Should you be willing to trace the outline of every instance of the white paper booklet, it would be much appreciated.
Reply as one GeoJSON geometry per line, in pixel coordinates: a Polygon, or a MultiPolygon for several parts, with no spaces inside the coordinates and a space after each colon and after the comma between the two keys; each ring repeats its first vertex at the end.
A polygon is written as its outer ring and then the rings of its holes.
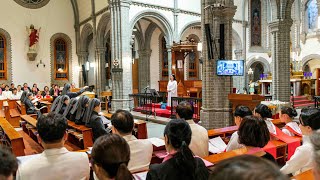
{"type": "Polygon", "coordinates": [[[214,138],[209,140],[209,152],[214,153],[220,153],[224,151],[225,151],[225,150],[227,146],[223,140],[222,141],[221,137],[216,137],[214,138]]]}
{"type": "Polygon", "coordinates": [[[165,143],[163,139],[157,138],[150,138],[146,139],[149,140],[154,146],[158,147],[165,146],[165,143]]]}

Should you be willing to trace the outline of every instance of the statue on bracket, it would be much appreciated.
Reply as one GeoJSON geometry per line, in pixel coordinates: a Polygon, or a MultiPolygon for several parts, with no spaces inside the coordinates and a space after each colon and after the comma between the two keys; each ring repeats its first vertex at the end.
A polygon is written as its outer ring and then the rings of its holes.
{"type": "Polygon", "coordinates": [[[32,61],[34,61],[37,55],[37,48],[39,39],[39,35],[41,28],[38,29],[38,30],[33,27],[35,26],[31,24],[29,29],[27,26],[26,28],[28,35],[28,40],[29,38],[28,45],[28,51],[27,55],[29,60],[32,61]]]}

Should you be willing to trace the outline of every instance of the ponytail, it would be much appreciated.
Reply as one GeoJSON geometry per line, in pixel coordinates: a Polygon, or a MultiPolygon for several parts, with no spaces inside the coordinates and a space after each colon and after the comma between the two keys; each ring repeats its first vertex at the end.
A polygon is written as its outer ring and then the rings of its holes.
{"type": "Polygon", "coordinates": [[[177,153],[175,155],[176,158],[175,163],[176,161],[176,166],[180,168],[182,171],[184,173],[191,177],[191,179],[196,179],[195,176],[196,163],[195,160],[193,152],[192,152],[185,141],[182,141],[181,146],[177,153]]]}
{"type": "Polygon", "coordinates": [[[117,173],[115,177],[115,180],[132,180],[133,178],[132,174],[130,172],[127,167],[127,164],[123,162],[124,163],[122,163],[119,165],[117,173]]]}

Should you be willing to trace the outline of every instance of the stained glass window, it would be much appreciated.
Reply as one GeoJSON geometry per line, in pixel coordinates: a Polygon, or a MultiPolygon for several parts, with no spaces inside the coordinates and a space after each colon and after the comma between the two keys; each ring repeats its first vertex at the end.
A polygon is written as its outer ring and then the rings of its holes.
{"type": "Polygon", "coordinates": [[[68,80],[68,58],[67,54],[68,52],[66,42],[62,39],[57,39],[54,44],[55,48],[54,50],[55,52],[55,59],[54,63],[55,71],[55,79],[58,80],[68,80]]]}
{"type": "Polygon", "coordinates": [[[3,37],[0,33],[0,79],[2,80],[6,80],[7,69],[6,66],[6,42],[4,36],[3,37]]]}
{"type": "Polygon", "coordinates": [[[317,5],[317,1],[315,0],[310,0],[308,3],[307,7],[308,23],[308,29],[311,30],[315,29],[317,25],[318,9],[317,5]]]}

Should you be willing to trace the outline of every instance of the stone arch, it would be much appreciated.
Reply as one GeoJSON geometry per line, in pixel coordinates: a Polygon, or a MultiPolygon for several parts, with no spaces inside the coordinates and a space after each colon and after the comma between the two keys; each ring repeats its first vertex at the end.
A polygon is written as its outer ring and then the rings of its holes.
{"type": "Polygon", "coordinates": [[[232,30],[232,42],[235,48],[235,50],[242,50],[242,42],[240,37],[238,33],[233,29],[232,30]]]}
{"type": "Polygon", "coordinates": [[[173,42],[173,30],[172,26],[167,18],[160,13],[160,12],[153,10],[145,10],[134,16],[130,22],[130,30],[132,31],[135,25],[141,18],[145,18],[149,17],[154,18],[160,22],[161,26],[158,27],[161,27],[162,25],[161,31],[163,31],[165,35],[167,42],[173,42]]]}
{"type": "Polygon", "coordinates": [[[253,64],[258,62],[262,64],[264,69],[264,73],[268,73],[272,71],[271,70],[270,64],[265,58],[261,57],[252,57],[248,59],[251,59],[247,62],[246,69],[249,69],[253,64]]]}
{"type": "Polygon", "coordinates": [[[153,37],[153,33],[158,26],[154,23],[151,23],[148,27],[145,32],[145,41],[144,48],[150,49],[150,48],[151,44],[150,46],[152,35],[153,37]]]}
{"type": "Polygon", "coordinates": [[[105,35],[107,32],[108,27],[112,26],[111,25],[110,19],[111,17],[110,12],[106,12],[108,13],[103,14],[98,24],[97,31],[97,46],[100,47],[104,47],[104,46],[106,42],[105,35]]]}
{"type": "Polygon", "coordinates": [[[301,65],[302,63],[302,69],[304,69],[305,65],[311,60],[315,59],[319,59],[320,61],[320,55],[318,54],[312,54],[308,55],[302,58],[301,65]]]}
{"type": "Polygon", "coordinates": [[[189,28],[195,26],[201,26],[201,21],[199,20],[195,21],[190,22],[183,27],[179,33],[179,39],[182,40],[182,37],[185,31],[189,28]]]}
{"type": "Polygon", "coordinates": [[[92,33],[93,35],[93,28],[91,24],[87,23],[86,23],[82,29],[80,37],[80,50],[83,52],[87,52],[88,50],[88,38],[92,33]]]}
{"type": "Polygon", "coordinates": [[[12,52],[11,41],[11,37],[9,33],[5,30],[1,28],[0,29],[0,34],[4,36],[6,43],[6,52],[7,68],[7,79],[5,80],[0,80],[0,83],[10,84],[12,81],[12,52]]]}
{"type": "Polygon", "coordinates": [[[72,43],[71,38],[67,35],[63,33],[57,33],[50,37],[50,66],[51,74],[50,72],[51,80],[51,84],[59,84],[57,85],[62,86],[65,84],[63,83],[68,83],[72,82],[72,72],[73,68],[72,63],[72,43]],[[62,38],[67,44],[68,62],[68,80],[55,80],[54,77],[54,43],[56,39],[61,38],[62,38]]]}

